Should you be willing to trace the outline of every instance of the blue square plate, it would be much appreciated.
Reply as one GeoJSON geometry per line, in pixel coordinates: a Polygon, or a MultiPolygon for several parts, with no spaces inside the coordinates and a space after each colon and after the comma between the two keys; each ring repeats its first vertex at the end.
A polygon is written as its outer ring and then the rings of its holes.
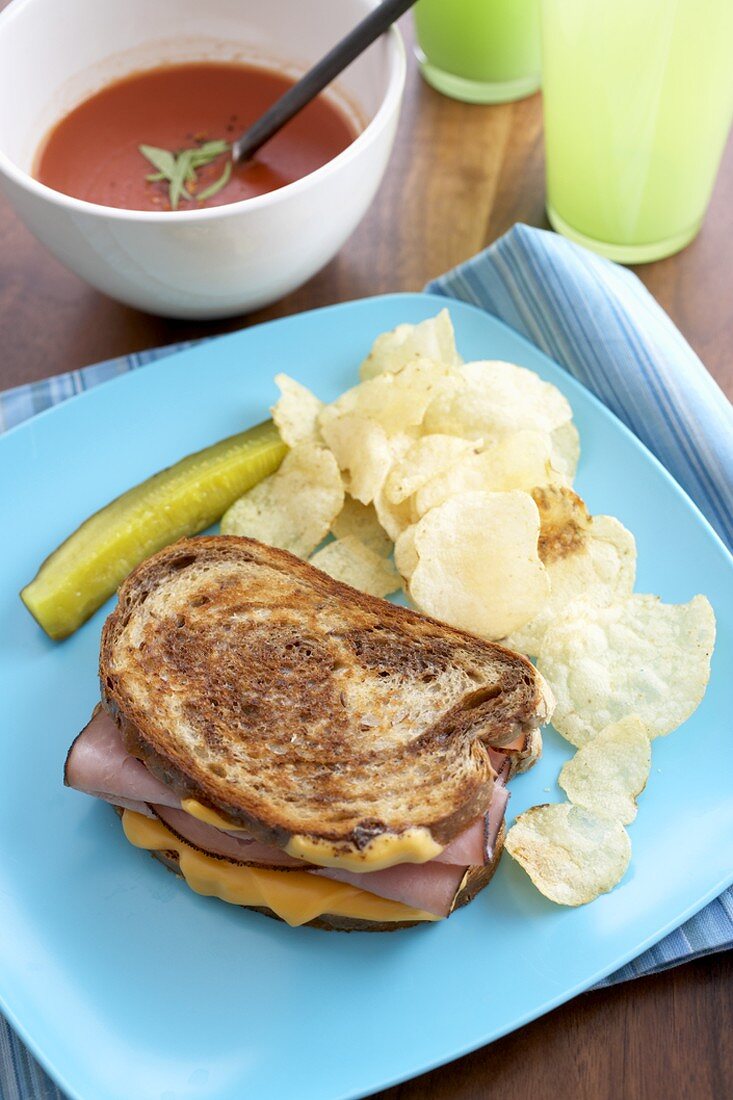
{"type": "MultiPolygon", "coordinates": [[[[15,595],[48,552],[81,521],[115,495],[181,456],[262,419],[276,395],[272,376],[285,370],[329,400],[354,383],[358,364],[376,335],[400,322],[422,320],[447,304],[429,295],[398,295],[345,304],[245,330],[125,375],[30,420],[0,440],[0,513],[4,518],[0,595],[0,684],[4,719],[0,731],[0,984],[3,1011],[63,1088],[78,1100],[242,1100],[333,1100],[366,1094],[451,1059],[509,1032],[580,992],[655,942],[721,891],[733,879],[733,775],[732,698],[733,562],[694,505],[637,440],[584,389],[518,335],[474,307],[450,303],[460,349],[465,358],[500,358],[524,364],[561,388],[572,404],[584,447],[577,485],[592,510],[615,514],[636,534],[639,551],[638,588],[678,602],[705,591],[718,616],[719,637],[709,690],[697,713],[676,733],[655,743],[651,780],[631,832],[635,856],[620,887],[589,906],[574,910],[555,907],[538,894],[519,867],[505,858],[490,888],[447,922],[385,936],[295,929],[194,894],[156,863],[127,844],[112,809],[61,786],[66,749],[98,698],[96,674],[99,634],[107,606],[65,643],[53,644],[40,632],[15,595]]],[[[509,818],[533,803],[560,798],[556,775],[570,748],[550,730],[540,765],[513,783],[509,818]]]]}

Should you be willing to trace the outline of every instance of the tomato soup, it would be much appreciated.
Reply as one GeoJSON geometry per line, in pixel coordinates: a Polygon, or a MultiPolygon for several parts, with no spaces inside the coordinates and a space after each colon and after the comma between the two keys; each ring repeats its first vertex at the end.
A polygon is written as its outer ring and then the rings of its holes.
{"type": "Polygon", "coordinates": [[[45,185],[76,198],[111,207],[149,211],[189,210],[232,203],[273,191],[316,170],[345,149],[357,137],[357,128],[330,98],[320,94],[263,147],[251,163],[232,167],[228,146],[294,83],[290,79],[269,70],[232,63],[199,62],[167,66],[137,73],[111,84],[77,106],[52,129],[39,150],[33,175],[45,185]],[[170,182],[183,151],[194,150],[183,184],[170,182]]]}

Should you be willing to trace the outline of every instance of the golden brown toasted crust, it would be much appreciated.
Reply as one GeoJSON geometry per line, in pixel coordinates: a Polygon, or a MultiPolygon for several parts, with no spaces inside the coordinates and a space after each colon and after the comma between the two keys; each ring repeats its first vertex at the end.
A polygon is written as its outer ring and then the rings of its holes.
{"type": "MultiPolygon", "coordinates": [[[[493,859],[488,865],[468,867],[450,910],[450,915],[458,909],[468,904],[486,887],[496,871],[502,854],[505,835],[505,826],[503,823],[496,840],[493,859]]],[[[330,931],[340,931],[389,932],[431,923],[422,921],[381,922],[357,919],[329,914],[325,914],[301,926],[330,931]]],[[[170,870],[180,876],[177,852],[150,852],[150,854],[170,870]]],[[[253,911],[282,922],[281,918],[269,908],[257,906],[242,906],[241,908],[253,911]]]]}
{"type": "Polygon", "coordinates": [[[508,763],[507,780],[511,779],[517,774],[524,773],[531,769],[540,757],[542,750],[542,736],[538,728],[527,732],[520,748],[503,749],[508,763]]]}
{"type": "Polygon", "coordinates": [[[195,798],[269,843],[285,847],[293,834],[323,839],[359,852],[376,836],[422,826],[443,846],[489,806],[494,776],[485,745],[503,746],[547,718],[548,697],[542,680],[527,659],[502,647],[342,585],[294,556],[246,538],[201,537],[182,541],[158,553],[134,570],[120,589],[118,606],[104,625],[100,658],[101,700],[122,731],[128,749],[179,796],[195,798]]]}

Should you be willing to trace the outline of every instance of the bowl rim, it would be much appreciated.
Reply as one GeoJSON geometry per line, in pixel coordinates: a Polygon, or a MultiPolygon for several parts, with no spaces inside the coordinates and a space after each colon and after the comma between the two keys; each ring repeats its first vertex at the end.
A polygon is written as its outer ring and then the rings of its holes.
{"type": "MultiPolygon", "coordinates": [[[[251,210],[259,210],[305,192],[355,158],[373,142],[399,108],[405,87],[407,66],[405,45],[398,27],[394,23],[382,37],[387,41],[389,67],[387,83],[376,113],[351,143],[333,158],[312,172],[275,190],[232,203],[202,209],[170,211],[143,211],[109,206],[78,199],[45,185],[20,168],[0,149],[0,172],[20,187],[46,203],[78,214],[124,222],[179,226],[233,216],[251,210]]],[[[34,0],[15,0],[0,13],[0,35],[6,23],[34,0]]],[[[370,10],[376,7],[380,0],[366,0],[370,10]]]]}

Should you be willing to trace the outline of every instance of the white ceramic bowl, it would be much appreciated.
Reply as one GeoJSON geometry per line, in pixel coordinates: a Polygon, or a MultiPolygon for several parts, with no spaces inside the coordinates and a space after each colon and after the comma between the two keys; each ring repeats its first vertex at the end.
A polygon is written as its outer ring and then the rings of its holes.
{"type": "Polygon", "coordinates": [[[171,213],[118,210],[74,199],[38,183],[29,173],[38,144],[50,127],[72,107],[114,78],[164,62],[209,59],[254,61],[300,75],[375,5],[374,0],[73,0],[16,0],[0,15],[0,185],[30,230],[65,264],[99,290],[134,307],[174,317],[215,318],[263,306],[302,284],[331,259],[363,217],[382,178],[393,142],[405,77],[405,56],[399,33],[393,29],[350,66],[334,85],[333,94],[366,124],[355,142],[319,170],[275,192],[223,207],[171,213]]]}

